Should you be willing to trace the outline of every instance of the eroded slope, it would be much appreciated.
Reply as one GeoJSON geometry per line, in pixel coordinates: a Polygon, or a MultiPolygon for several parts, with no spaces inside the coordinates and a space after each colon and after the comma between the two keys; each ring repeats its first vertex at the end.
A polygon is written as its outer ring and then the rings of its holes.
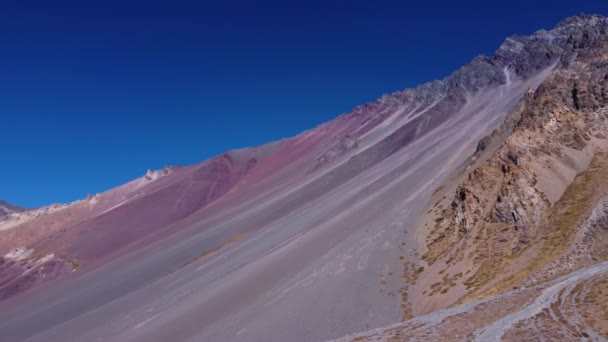
{"type": "MultiPolygon", "coordinates": [[[[55,225],[42,244],[37,240],[25,245],[37,251],[78,253],[91,267],[72,277],[60,278],[47,288],[39,288],[0,302],[0,333],[10,339],[80,341],[98,339],[144,341],[167,340],[318,341],[386,325],[417,315],[496,293],[509,281],[517,283],[541,270],[544,260],[525,274],[499,264],[506,257],[524,255],[532,243],[552,238],[536,228],[569,192],[565,190],[603,146],[603,81],[596,69],[602,69],[606,20],[598,17],[578,17],[566,21],[553,30],[507,40],[493,57],[479,57],[444,80],[385,96],[293,138],[261,147],[259,156],[251,150],[236,151],[156,180],[132,201],[111,200],[101,215],[87,215],[85,222],[55,225]],[[539,181],[545,156],[560,178],[557,188],[539,181]],[[447,196],[429,214],[438,226],[423,230],[425,213],[442,196],[447,196]],[[471,178],[461,176],[475,149],[479,150],[467,172],[471,178]],[[507,122],[492,137],[479,141],[502,124],[508,112],[507,122]],[[493,244],[491,249],[478,242],[484,239],[493,244]],[[505,235],[493,241],[497,231],[505,235]]],[[[538,287],[527,292],[507,310],[484,316],[497,318],[514,312],[545,288],[538,287]]],[[[588,196],[590,205],[597,199],[595,183],[583,183],[594,192],[588,196]]],[[[432,316],[436,323],[453,314],[432,316]]],[[[562,214],[570,216],[570,204],[566,203],[562,214]]],[[[566,250],[560,248],[544,255],[556,255],[566,250]]],[[[581,220],[589,212],[575,212],[581,220]]]]}
{"type": "Polygon", "coordinates": [[[446,340],[495,340],[518,341],[526,340],[597,341],[608,339],[608,325],[604,319],[608,298],[603,287],[608,273],[608,144],[606,140],[608,129],[608,47],[606,19],[600,17],[582,16],[563,21],[552,33],[553,39],[562,39],[566,47],[571,47],[577,51],[536,89],[529,92],[508,116],[501,128],[481,141],[464,174],[457,182],[438,189],[425,223],[423,267],[413,291],[418,299],[413,313],[424,314],[453,302],[453,308],[430,313],[399,324],[348,339],[404,341],[419,339],[446,340]]]}

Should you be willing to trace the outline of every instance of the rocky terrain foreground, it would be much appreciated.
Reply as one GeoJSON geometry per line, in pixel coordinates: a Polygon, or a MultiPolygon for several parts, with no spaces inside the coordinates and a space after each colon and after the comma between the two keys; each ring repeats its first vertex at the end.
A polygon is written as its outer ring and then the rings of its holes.
{"type": "Polygon", "coordinates": [[[608,18],[582,15],[563,20],[553,30],[508,38],[492,57],[480,56],[445,79],[386,96],[295,137],[258,147],[232,151],[190,167],[167,167],[109,191],[74,203],[27,210],[1,202],[0,243],[0,336],[3,341],[313,341],[337,339],[347,341],[582,341],[608,341],[608,40],[608,18]]]}

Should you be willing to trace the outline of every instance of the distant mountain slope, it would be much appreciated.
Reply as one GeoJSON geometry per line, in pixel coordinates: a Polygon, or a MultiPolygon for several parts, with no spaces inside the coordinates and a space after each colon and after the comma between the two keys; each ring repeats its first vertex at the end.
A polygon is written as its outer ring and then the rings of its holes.
{"type": "Polygon", "coordinates": [[[24,211],[26,209],[11,204],[6,202],[2,200],[0,200],[0,217],[10,214],[24,211]]]}
{"type": "Polygon", "coordinates": [[[232,151],[196,165],[158,170],[115,189],[69,204],[46,207],[14,215],[0,224],[0,337],[10,340],[49,341],[125,340],[134,341],[318,341],[378,328],[357,338],[463,340],[542,335],[554,331],[565,337],[604,334],[602,321],[568,315],[579,309],[591,315],[602,311],[601,288],[606,269],[605,200],[608,190],[605,176],[608,92],[608,19],[584,15],[566,19],[552,30],[508,38],[492,57],[480,56],[445,79],[383,97],[292,138],[254,148],[232,151]],[[573,298],[583,288],[597,306],[548,305],[556,298],[573,298]],[[534,323],[521,324],[521,317],[536,317],[534,323]]]}

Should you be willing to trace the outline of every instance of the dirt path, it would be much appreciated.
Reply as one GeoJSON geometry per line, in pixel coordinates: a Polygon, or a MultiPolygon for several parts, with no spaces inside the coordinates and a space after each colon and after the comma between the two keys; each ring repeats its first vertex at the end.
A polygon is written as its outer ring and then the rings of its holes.
{"type": "Polygon", "coordinates": [[[579,315],[565,314],[572,310],[573,301],[579,300],[577,296],[592,279],[608,274],[608,260],[573,272],[546,283],[529,288],[524,288],[507,292],[499,295],[432,313],[382,328],[344,337],[334,341],[388,341],[426,339],[441,341],[468,340],[483,341],[501,341],[507,332],[512,332],[511,328],[517,328],[519,322],[527,323],[534,326],[534,320],[542,311],[549,313],[547,317],[560,328],[580,337],[580,341],[607,341],[603,337],[591,329],[579,315]],[[516,309],[501,317],[499,311],[505,309],[508,303],[516,305],[516,309]],[[496,314],[500,317],[484,325],[483,318],[474,319],[474,317],[489,317],[496,314]],[[522,304],[515,304],[517,300],[522,304]],[[524,299],[515,299],[519,296],[524,299]]]}
{"type": "MultiPolygon", "coordinates": [[[[577,285],[581,282],[596,276],[608,273],[608,262],[604,262],[575,271],[551,282],[554,284],[546,288],[533,302],[522,309],[498,320],[476,333],[475,341],[500,341],[503,334],[516,323],[534,316],[538,314],[544,309],[550,309],[551,304],[559,302],[560,306],[564,303],[561,298],[563,292],[572,292],[577,285]]],[[[592,331],[590,335],[595,335],[592,331]]]]}

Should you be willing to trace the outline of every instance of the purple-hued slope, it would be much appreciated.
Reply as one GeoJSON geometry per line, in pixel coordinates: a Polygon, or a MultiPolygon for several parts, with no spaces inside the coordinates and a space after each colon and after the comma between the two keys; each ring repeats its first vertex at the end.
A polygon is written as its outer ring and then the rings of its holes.
{"type": "Polygon", "coordinates": [[[443,81],[438,81],[387,96],[294,137],[259,147],[232,151],[197,165],[158,171],[108,192],[2,228],[1,254],[22,246],[33,252],[26,260],[6,260],[1,267],[0,290],[6,300],[0,302],[0,335],[8,340],[49,341],[312,341],[328,339],[397,322],[403,314],[400,290],[403,286],[402,277],[386,277],[387,273],[402,274],[404,261],[415,261],[414,251],[419,247],[416,225],[433,191],[457,171],[474,150],[478,141],[501,124],[505,114],[520,100],[529,88],[538,86],[562,60],[562,51],[542,42],[543,36],[534,36],[514,46],[505,43],[493,58],[479,57],[443,81]],[[60,263],[48,282],[39,261],[60,263]],[[32,279],[25,267],[34,265],[37,276],[32,279]]]}

